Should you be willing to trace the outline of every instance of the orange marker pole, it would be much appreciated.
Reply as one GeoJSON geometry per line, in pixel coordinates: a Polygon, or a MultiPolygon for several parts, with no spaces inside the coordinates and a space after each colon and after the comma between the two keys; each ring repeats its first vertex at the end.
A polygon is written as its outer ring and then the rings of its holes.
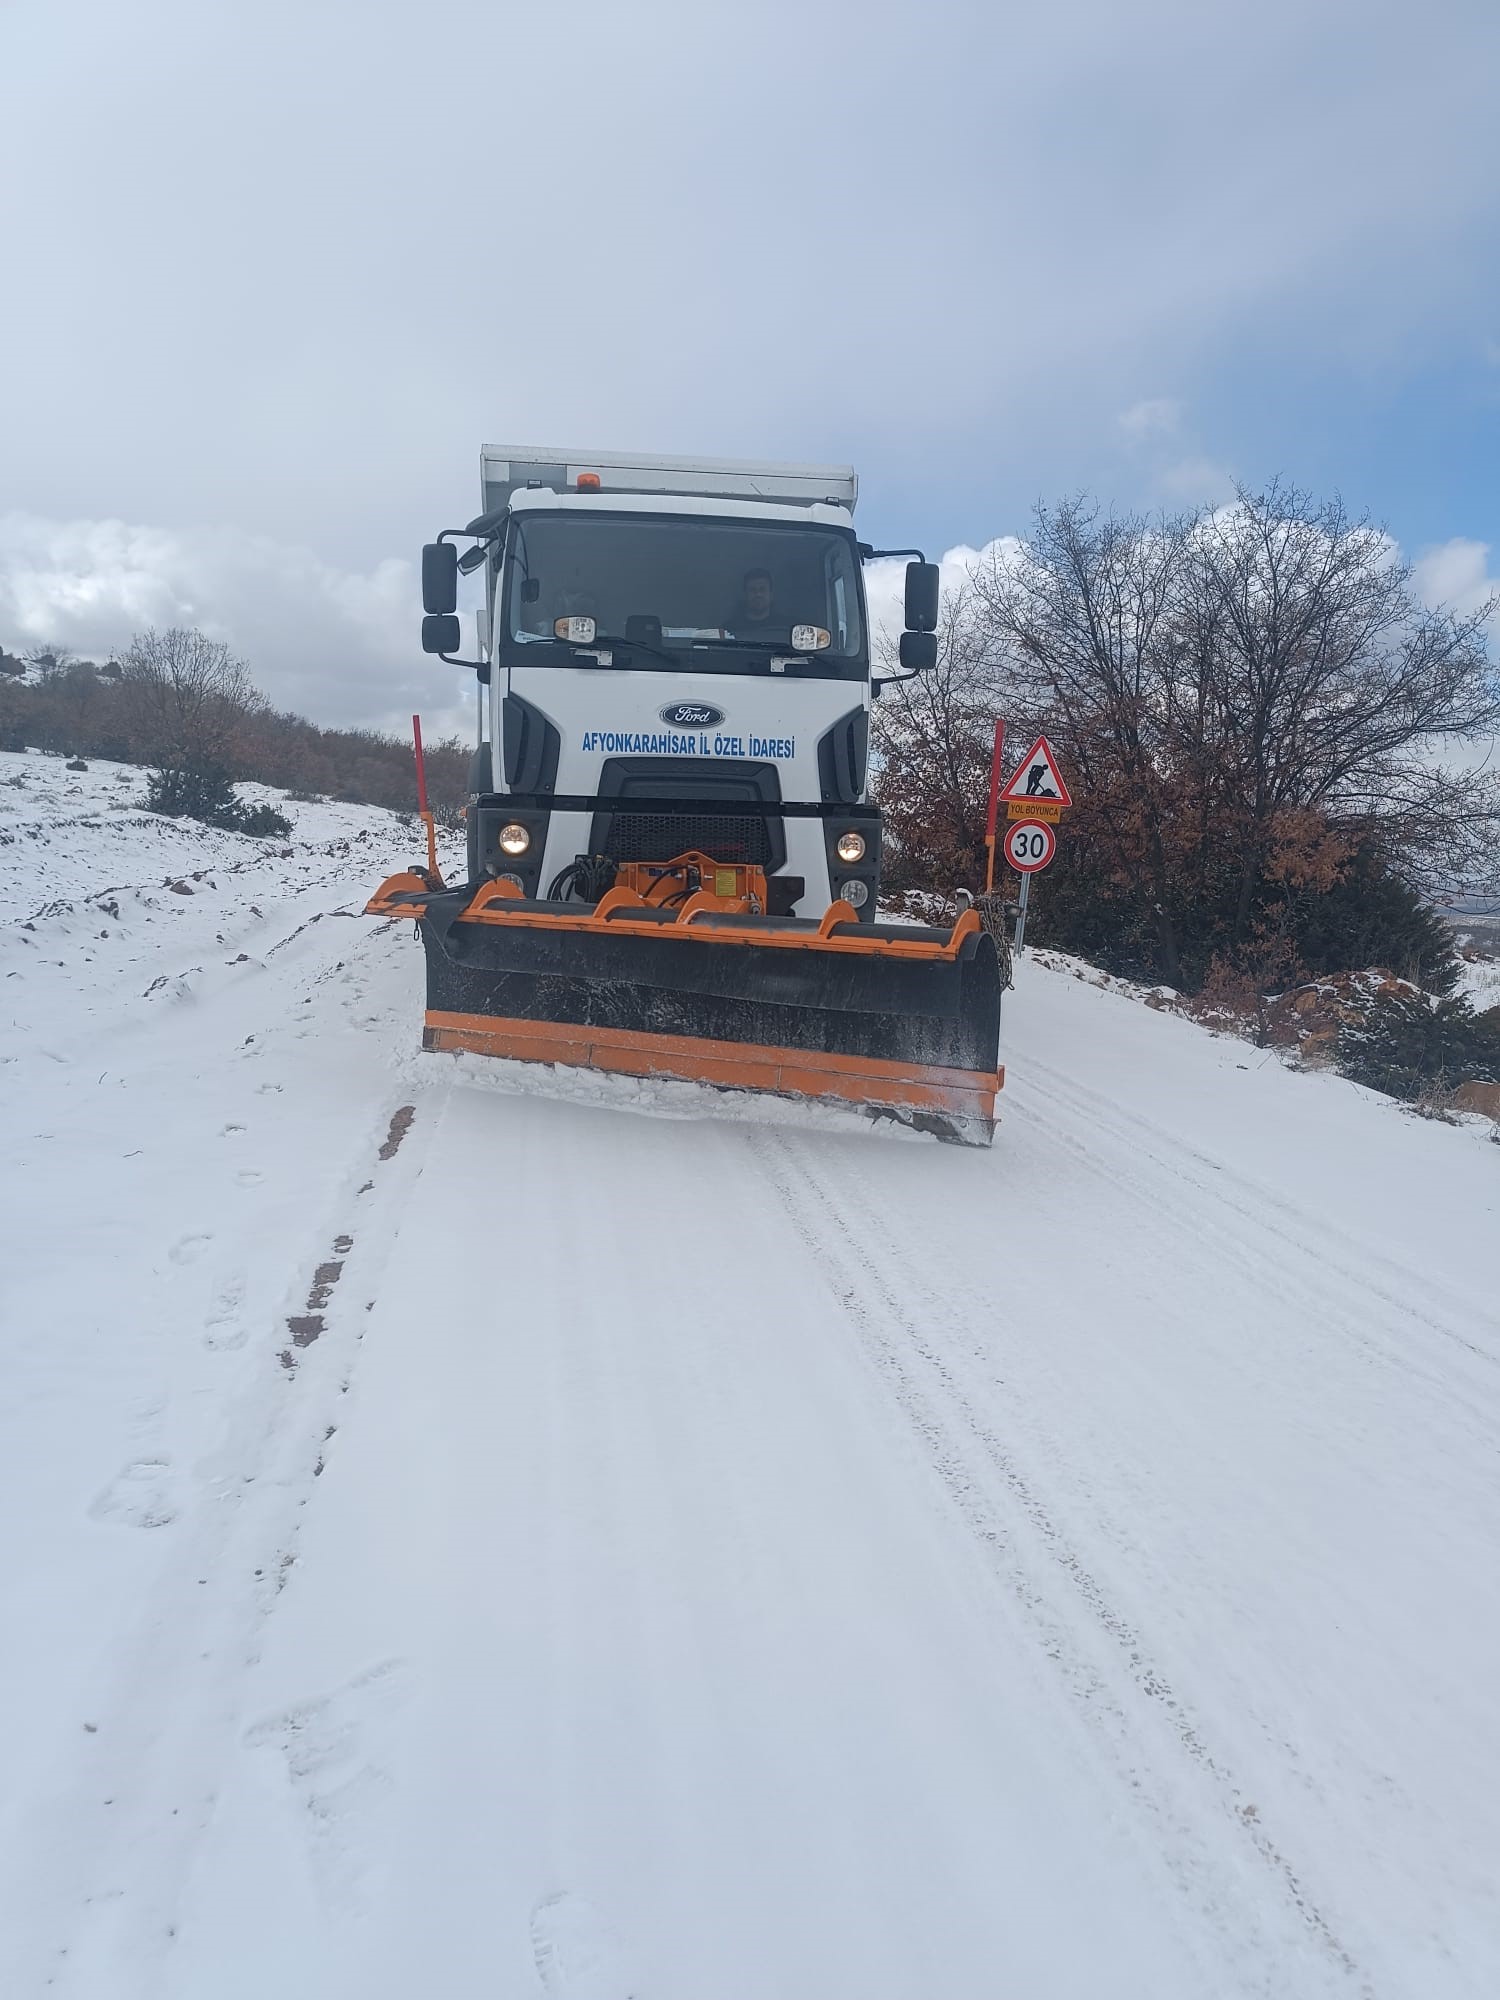
{"type": "Polygon", "coordinates": [[[440,887],[443,881],[438,867],[434,816],[429,808],[425,778],[425,767],[419,714],[412,717],[419,815],[426,829],[429,874],[440,887]]]}
{"type": "Polygon", "coordinates": [[[995,725],[990,782],[986,836],[987,857],[985,891],[991,894],[994,884],[998,806],[1006,725],[1004,720],[997,718],[995,725]]]}

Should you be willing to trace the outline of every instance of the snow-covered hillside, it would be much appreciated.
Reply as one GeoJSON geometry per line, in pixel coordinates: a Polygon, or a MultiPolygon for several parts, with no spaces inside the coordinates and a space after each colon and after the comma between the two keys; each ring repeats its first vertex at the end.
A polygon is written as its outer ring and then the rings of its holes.
{"type": "Polygon", "coordinates": [[[1426,1123],[1332,1075],[1315,1076],[1031,960],[1005,1005],[1003,1124],[990,1154],[953,1150],[844,1117],[416,1054],[422,970],[411,928],[362,918],[368,888],[416,851],[412,824],[365,809],[289,805],[291,842],[251,841],[121,809],[139,774],[0,756],[0,1130],[4,1136],[0,1465],[0,1993],[8,2000],[521,2000],[1205,2000],[1347,1995],[1486,2000],[1500,1988],[1500,1481],[1500,1152],[1482,1127],[1426,1123]]]}
{"type": "Polygon", "coordinates": [[[1500,957],[1474,951],[1465,957],[1457,990],[1467,997],[1477,1012],[1500,1006],[1500,957]]]}

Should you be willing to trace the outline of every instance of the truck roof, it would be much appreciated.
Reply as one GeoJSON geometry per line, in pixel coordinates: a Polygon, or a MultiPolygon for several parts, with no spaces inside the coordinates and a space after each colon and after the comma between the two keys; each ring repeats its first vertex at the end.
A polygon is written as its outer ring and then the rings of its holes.
{"type": "Polygon", "coordinates": [[[508,505],[513,493],[533,485],[559,493],[578,490],[579,474],[593,474],[588,486],[603,493],[736,499],[806,506],[827,503],[853,513],[859,487],[852,466],[692,458],[522,446],[486,445],[481,448],[482,511],[488,513],[508,505]]]}
{"type": "Polygon", "coordinates": [[[845,507],[821,502],[794,504],[715,497],[602,491],[567,492],[550,489],[522,489],[514,492],[509,503],[514,514],[566,510],[581,512],[641,513],[819,525],[853,531],[852,517],[845,507]]]}

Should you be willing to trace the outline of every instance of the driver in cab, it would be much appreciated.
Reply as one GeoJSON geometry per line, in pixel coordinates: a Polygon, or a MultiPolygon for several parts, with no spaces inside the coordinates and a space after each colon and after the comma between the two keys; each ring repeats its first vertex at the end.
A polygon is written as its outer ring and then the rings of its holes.
{"type": "Polygon", "coordinates": [[[734,637],[762,641],[769,644],[787,645],[789,637],[789,623],[776,615],[774,600],[774,581],[770,571],[760,566],[747,571],[743,577],[740,603],[731,617],[727,628],[734,637]]]}

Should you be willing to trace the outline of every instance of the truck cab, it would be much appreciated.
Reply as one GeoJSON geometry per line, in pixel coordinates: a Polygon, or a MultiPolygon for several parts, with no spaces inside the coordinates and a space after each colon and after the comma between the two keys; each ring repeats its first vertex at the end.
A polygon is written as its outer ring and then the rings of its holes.
{"type": "MultiPolygon", "coordinates": [[[[479,617],[483,724],[469,803],[470,881],[506,882],[530,902],[597,902],[621,864],[667,862],[689,851],[763,879],[767,916],[818,917],[841,900],[865,923],[875,918],[881,856],[880,813],[867,802],[871,647],[861,563],[875,553],[858,541],[852,520],[858,485],[852,468],[673,460],[485,447],[481,456],[482,514],[424,550],[424,648],[451,659],[457,653],[456,571],[484,568],[485,610],[479,617]]],[[[918,560],[909,566],[905,667],[929,665],[936,619],[936,569],[918,560]]]]}

